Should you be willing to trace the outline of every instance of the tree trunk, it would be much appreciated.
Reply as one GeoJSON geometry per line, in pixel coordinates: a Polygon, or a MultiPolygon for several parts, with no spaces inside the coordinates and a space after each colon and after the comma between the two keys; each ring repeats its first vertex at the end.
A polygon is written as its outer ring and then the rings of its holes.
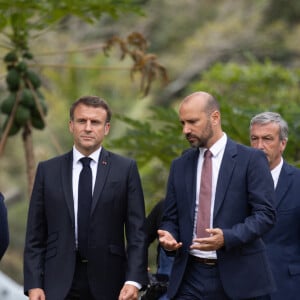
{"type": "Polygon", "coordinates": [[[28,193],[29,199],[31,194],[33,186],[35,174],[35,163],[34,152],[32,135],[32,131],[30,125],[27,123],[24,127],[23,134],[22,132],[22,137],[24,145],[25,157],[26,165],[26,169],[28,185],[28,193]]]}

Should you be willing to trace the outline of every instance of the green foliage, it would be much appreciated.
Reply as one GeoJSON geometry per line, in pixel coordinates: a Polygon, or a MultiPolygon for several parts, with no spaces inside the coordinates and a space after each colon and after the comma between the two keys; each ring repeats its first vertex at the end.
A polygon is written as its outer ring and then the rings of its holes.
{"type": "Polygon", "coordinates": [[[5,114],[10,114],[14,106],[16,98],[16,94],[15,93],[11,93],[2,101],[1,106],[1,112],[5,114]]]}
{"type": "MultiPolygon", "coordinates": [[[[168,66],[169,74],[176,83],[186,80],[179,92],[167,95],[168,103],[174,103],[176,97],[201,89],[209,91],[216,95],[221,104],[223,127],[229,136],[248,145],[248,129],[250,118],[257,112],[268,109],[280,112],[289,123],[290,131],[288,146],[285,152],[285,157],[295,164],[300,155],[299,104],[297,99],[299,71],[286,69],[298,65],[299,51],[299,27],[289,28],[283,22],[273,23],[267,28],[260,26],[267,14],[262,11],[266,3],[282,2],[283,6],[279,9],[270,5],[270,12],[276,12],[278,18],[271,21],[286,20],[286,11],[298,13],[295,4],[298,0],[286,1],[208,1],[161,1],[157,0],[147,1],[64,0],[60,1],[0,0],[0,32],[3,33],[1,45],[14,51],[7,61],[14,62],[24,59],[31,59],[35,63],[34,57],[45,52],[55,52],[98,42],[112,33],[125,33],[137,28],[144,30],[151,41],[151,50],[158,54],[168,66]],[[85,26],[77,27],[75,32],[69,21],[72,15],[91,22],[100,17],[102,13],[116,16],[123,12],[135,12],[140,2],[146,3],[147,19],[130,17],[126,14],[117,24],[112,18],[104,18],[98,23],[86,30],[85,26]],[[268,62],[261,64],[254,61],[243,67],[245,59],[242,54],[245,49],[260,59],[269,56],[286,64],[284,68],[268,62]],[[239,64],[217,64],[207,71],[203,71],[213,61],[224,59],[217,53],[226,53],[225,60],[239,59],[239,64]],[[202,79],[194,85],[189,86],[189,91],[185,90],[190,81],[198,77],[200,73],[202,79]],[[116,5],[112,10],[102,10],[100,5],[116,5]],[[54,37],[45,29],[57,29],[54,37]],[[193,76],[185,77],[185,73],[194,71],[193,76]],[[73,35],[82,39],[74,42],[73,35]],[[15,28],[19,33],[12,33],[15,28]],[[57,24],[61,27],[51,27],[57,24]],[[200,67],[194,68],[200,63],[200,67]]],[[[170,162],[189,146],[182,136],[177,113],[169,108],[165,109],[166,116],[158,114],[154,109],[149,117],[144,104],[148,99],[136,100],[136,89],[126,80],[128,71],[122,72],[103,71],[99,73],[99,69],[71,68],[59,69],[44,67],[42,72],[47,80],[47,86],[43,91],[50,109],[46,131],[35,131],[35,151],[37,160],[44,160],[61,152],[54,145],[51,133],[56,134],[63,152],[72,146],[72,138],[67,132],[67,113],[70,103],[82,94],[96,94],[107,99],[114,111],[136,116],[137,122],[127,123],[123,117],[119,118],[129,129],[124,135],[122,130],[125,126],[112,128],[111,133],[116,129],[124,137],[122,142],[118,140],[111,142],[107,147],[126,151],[133,158],[137,157],[142,177],[147,211],[163,196],[170,162]],[[174,117],[170,118],[168,110],[174,117]],[[143,154],[151,160],[144,159],[143,154]]],[[[25,173],[24,154],[20,152],[23,146],[19,139],[9,139],[6,152],[8,156],[1,160],[2,172],[1,187],[4,192],[15,186],[25,190],[26,182],[20,174],[25,173]]],[[[13,278],[22,284],[22,253],[14,255],[17,251],[22,252],[26,214],[26,209],[9,206],[12,234],[10,250],[1,262],[1,269],[6,268],[6,262],[14,266],[13,278]]],[[[116,66],[118,60],[104,60],[102,53],[93,56],[91,52],[86,55],[75,53],[62,58],[64,62],[73,65],[116,66]]],[[[44,58],[48,64],[54,62],[51,58],[44,58]]],[[[20,128],[12,127],[12,133],[20,128]]],[[[28,199],[23,191],[22,198],[28,199]]],[[[27,200],[20,205],[28,205],[27,200]]]]}
{"type": "MultiPolygon", "coordinates": [[[[4,122],[3,133],[1,137],[4,146],[7,137],[16,134],[19,130],[19,126],[26,128],[31,125],[37,129],[44,129],[45,125],[45,114],[47,111],[47,105],[39,89],[42,83],[38,74],[28,68],[27,61],[35,59],[29,49],[29,45],[34,36],[38,34],[43,34],[43,30],[58,22],[62,21],[70,16],[75,16],[87,22],[92,22],[98,19],[102,14],[106,13],[116,18],[122,12],[141,12],[139,6],[140,2],[135,0],[105,0],[101,1],[95,0],[88,0],[83,2],[78,0],[63,0],[59,1],[55,0],[27,1],[22,0],[0,1],[0,32],[9,40],[6,43],[10,49],[3,59],[6,65],[7,72],[6,79],[8,91],[12,94],[17,93],[15,100],[16,105],[10,106],[7,100],[2,106],[2,112],[7,113],[7,118],[4,122]],[[13,119],[13,123],[9,120],[13,119]]],[[[1,145],[0,153],[3,148],[1,145]]]]}
{"type": "Polygon", "coordinates": [[[12,136],[18,133],[19,129],[27,125],[29,121],[32,126],[37,129],[43,129],[45,126],[45,116],[47,112],[47,106],[43,96],[39,89],[41,85],[41,81],[38,75],[33,71],[28,68],[27,60],[23,58],[19,58],[17,54],[13,51],[7,54],[4,58],[7,70],[6,81],[9,92],[8,96],[1,101],[1,112],[7,116],[2,128],[3,132],[5,131],[6,127],[11,126],[8,131],[8,136],[12,136]],[[12,118],[13,122],[10,126],[8,119],[12,118]]]}
{"type": "MultiPolygon", "coordinates": [[[[103,13],[107,13],[113,17],[117,17],[120,12],[141,12],[139,6],[140,1],[130,0],[104,0],[100,1],[96,0],[88,0],[83,2],[79,0],[52,0],[30,1],[19,0],[3,1],[0,0],[0,32],[8,38],[10,50],[4,57],[7,71],[6,80],[8,89],[11,94],[18,93],[15,98],[16,108],[15,117],[13,112],[14,104],[11,108],[11,101],[3,101],[2,108],[2,112],[8,115],[4,125],[11,126],[10,118],[15,119],[13,125],[20,125],[13,127],[28,126],[28,120],[35,129],[43,129],[45,125],[44,117],[47,110],[46,104],[39,90],[41,83],[40,76],[33,71],[29,69],[27,65],[27,60],[33,60],[34,56],[29,50],[29,44],[34,35],[38,34],[42,34],[43,30],[56,23],[70,16],[76,16],[87,22],[92,22],[99,18],[103,13]]],[[[8,129],[9,135],[19,131],[8,129]]],[[[3,140],[6,140],[6,134],[4,134],[3,140]]]]}
{"type": "Polygon", "coordinates": [[[12,92],[17,92],[20,86],[21,78],[19,73],[17,69],[13,68],[9,70],[6,77],[6,81],[8,86],[8,89],[12,92]]]}
{"type": "MultiPolygon", "coordinates": [[[[190,92],[201,90],[207,91],[215,95],[221,105],[223,129],[232,139],[244,144],[249,144],[249,126],[250,120],[254,115],[263,111],[278,111],[289,124],[290,132],[288,146],[285,152],[285,158],[296,166],[300,158],[300,120],[300,100],[298,96],[299,78],[299,70],[289,70],[268,61],[261,63],[252,61],[245,65],[241,65],[236,63],[216,64],[203,74],[200,82],[195,83],[190,86],[190,92]]],[[[110,142],[109,147],[121,149],[137,160],[142,171],[145,184],[144,189],[147,196],[152,195],[152,199],[146,199],[149,208],[163,195],[169,167],[173,159],[181,154],[184,149],[189,147],[188,143],[183,138],[177,112],[173,108],[151,107],[152,115],[141,121],[118,115],[118,119],[125,123],[129,127],[125,135],[110,142]]]]}
{"type": "Polygon", "coordinates": [[[20,0],[0,1],[0,32],[4,33],[8,38],[14,51],[21,51],[24,58],[32,59],[33,55],[29,51],[29,42],[31,38],[38,33],[42,33],[43,30],[69,16],[75,16],[87,22],[92,22],[98,19],[102,14],[106,13],[115,18],[122,12],[141,12],[138,5],[139,2],[132,0],[124,0],[120,1],[116,0],[88,0],[84,1],[78,0],[48,0],[32,1],[20,0]]]}
{"type": "Polygon", "coordinates": [[[129,155],[135,158],[142,168],[156,157],[167,169],[170,165],[171,161],[183,151],[188,145],[184,139],[181,132],[181,126],[179,121],[177,112],[173,108],[151,107],[152,115],[144,121],[136,120],[120,115],[117,115],[117,119],[125,123],[129,127],[126,134],[109,142],[110,147],[124,150],[129,155]]]}
{"type": "Polygon", "coordinates": [[[290,25],[294,25],[298,23],[299,23],[300,13],[300,2],[297,0],[288,0],[290,1],[282,0],[271,0],[268,5],[265,12],[265,16],[266,22],[273,22],[277,20],[282,20],[284,21],[290,25]]]}
{"type": "Polygon", "coordinates": [[[0,27],[0,31],[7,26],[12,26],[17,31],[26,35],[31,30],[41,30],[58,21],[67,16],[72,15],[76,16],[87,22],[91,22],[100,17],[104,12],[116,18],[120,13],[129,12],[141,13],[139,5],[142,1],[130,0],[100,0],[88,0],[84,1],[78,0],[41,0],[37,1],[15,0],[11,0],[9,1],[0,1],[0,14],[1,18],[0,27]]]}
{"type": "Polygon", "coordinates": [[[291,70],[267,61],[263,63],[253,61],[245,65],[241,65],[236,63],[230,63],[224,64],[218,63],[213,66],[204,74],[200,82],[195,83],[191,87],[191,91],[200,90],[204,90],[209,92],[216,96],[221,105],[223,128],[233,139],[245,144],[249,144],[249,134],[248,130],[250,120],[254,115],[263,111],[275,111],[281,114],[284,119],[288,122],[290,129],[289,140],[285,155],[286,159],[297,165],[300,158],[300,125],[298,121],[300,114],[299,84],[300,74],[299,70],[291,70]]]}
{"type": "MultiPolygon", "coordinates": [[[[190,86],[190,91],[203,90],[212,93],[219,101],[221,105],[223,128],[233,139],[245,144],[249,144],[249,135],[248,131],[250,119],[256,114],[265,111],[276,111],[282,114],[290,126],[290,134],[288,146],[285,153],[287,158],[294,162],[300,159],[300,122],[298,122],[300,114],[300,100],[298,96],[300,70],[290,70],[267,61],[263,63],[253,61],[244,66],[236,63],[216,64],[203,74],[201,81],[190,86]]],[[[118,119],[126,123],[130,127],[125,135],[110,142],[111,147],[124,150],[131,156],[137,159],[141,168],[155,157],[161,161],[165,167],[169,167],[172,159],[179,155],[188,145],[183,139],[177,113],[173,108],[152,107],[152,115],[144,121],[135,120],[119,115],[118,119]]]]}
{"type": "Polygon", "coordinates": [[[119,121],[124,122],[128,130],[122,136],[107,142],[109,149],[120,149],[125,152],[129,156],[134,158],[137,162],[142,175],[146,206],[147,213],[154,206],[156,202],[165,196],[165,191],[169,168],[172,160],[180,155],[184,149],[190,147],[182,135],[182,131],[177,112],[173,108],[151,107],[151,115],[143,120],[136,120],[120,115],[116,116],[119,121]]]}
{"type": "MultiPolygon", "coordinates": [[[[45,129],[45,116],[47,112],[47,106],[44,97],[39,89],[42,83],[39,74],[35,73],[30,69],[36,61],[33,54],[41,45],[33,43],[34,38],[43,36],[49,28],[53,29],[54,24],[65,25],[71,16],[75,16],[86,22],[92,23],[103,14],[108,14],[115,18],[124,12],[140,13],[140,1],[134,0],[43,0],[34,1],[21,0],[0,0],[0,20],[1,44],[9,52],[3,57],[7,72],[6,77],[8,96],[0,98],[1,112],[5,114],[5,118],[1,120],[1,140],[0,154],[2,152],[6,143],[6,137],[18,133],[22,127],[24,128],[22,137],[27,161],[26,171],[29,185],[35,168],[31,135],[31,127],[38,129],[45,129]],[[31,59],[31,66],[27,61],[31,59]]],[[[25,223],[19,227],[10,225],[14,234],[11,240],[10,249],[6,255],[7,262],[3,268],[21,283],[22,256],[21,252],[24,245],[14,243],[19,238],[24,239],[24,233],[25,223]]],[[[10,159],[3,160],[4,162],[9,161],[9,166],[16,165],[12,176],[14,180],[22,170],[23,163],[14,163],[9,152],[10,159]]],[[[48,154],[42,146],[44,159],[48,158],[48,154]]],[[[18,216],[27,217],[24,208],[21,215],[18,211],[18,216]]],[[[21,218],[12,216],[15,225],[21,218]]],[[[2,177],[2,186],[9,190],[2,177]]],[[[50,142],[52,136],[45,135],[50,142]]],[[[34,149],[39,152],[41,145],[34,149]]],[[[13,149],[20,148],[15,143],[13,149]]],[[[7,166],[4,173],[9,174],[7,166]]],[[[59,123],[57,117],[54,122],[59,123]]],[[[68,143],[64,139],[64,145],[68,143]]]]}

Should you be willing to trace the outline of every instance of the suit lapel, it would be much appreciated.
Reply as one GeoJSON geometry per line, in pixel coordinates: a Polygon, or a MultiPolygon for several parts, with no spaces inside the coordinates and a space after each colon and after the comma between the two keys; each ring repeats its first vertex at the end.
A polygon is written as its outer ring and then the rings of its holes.
{"type": "Polygon", "coordinates": [[[199,150],[198,148],[196,149],[191,149],[190,155],[188,156],[185,164],[184,165],[185,170],[184,170],[183,174],[186,174],[185,181],[186,189],[187,193],[186,198],[188,202],[187,205],[189,205],[190,209],[190,215],[192,222],[194,219],[195,207],[196,203],[195,201],[196,193],[196,189],[197,183],[196,185],[197,175],[197,169],[199,154],[199,150]]]}
{"type": "Polygon", "coordinates": [[[292,182],[292,169],[284,162],[281,170],[277,185],[275,191],[276,196],[275,199],[275,206],[278,207],[282,201],[292,182]]]}
{"type": "Polygon", "coordinates": [[[94,211],[101,194],[111,166],[110,156],[108,152],[103,148],[102,148],[98,163],[96,178],[94,189],[92,202],[91,215],[92,215],[94,211]]]}
{"type": "Polygon", "coordinates": [[[72,151],[71,151],[64,156],[62,160],[61,170],[62,180],[62,184],[64,193],[64,197],[66,201],[68,209],[72,222],[72,224],[75,224],[74,209],[73,191],[72,186],[72,180],[73,156],[72,151]]]}
{"type": "Polygon", "coordinates": [[[231,175],[234,169],[236,164],[235,157],[237,153],[236,144],[228,138],[227,143],[224,152],[221,164],[217,181],[215,200],[214,207],[214,219],[217,214],[225,197],[228,186],[231,179],[231,175]]]}

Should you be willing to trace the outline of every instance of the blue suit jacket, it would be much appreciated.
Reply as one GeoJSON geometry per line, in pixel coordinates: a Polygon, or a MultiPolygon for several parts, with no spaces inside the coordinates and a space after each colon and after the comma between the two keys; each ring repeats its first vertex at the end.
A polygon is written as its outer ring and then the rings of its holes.
{"type": "Polygon", "coordinates": [[[4,198],[1,192],[0,195],[0,261],[3,256],[8,246],[9,242],[9,233],[8,226],[7,211],[6,207],[4,203],[4,198]]]}
{"type": "MultiPolygon", "coordinates": [[[[102,148],[98,165],[91,210],[87,269],[90,287],[96,300],[117,299],[125,280],[137,281],[143,285],[148,283],[147,270],[147,255],[146,236],[144,230],[145,209],[142,188],[136,164],[133,160],[119,156],[102,148]],[[127,240],[125,246],[125,235],[127,240]]],[[[32,288],[41,288],[45,290],[47,300],[63,300],[70,289],[73,278],[76,260],[75,243],[75,226],[72,184],[72,167],[73,157],[72,151],[66,154],[41,163],[38,167],[29,208],[24,257],[24,289],[25,293],[32,288]]]]}
{"type": "Polygon", "coordinates": [[[271,300],[294,300],[300,293],[300,170],[284,162],[275,192],[275,206],[277,213],[277,221],[274,227],[269,232],[265,234],[263,238],[266,244],[268,256],[270,260],[271,266],[275,279],[277,287],[277,291],[271,295],[271,300]]]}
{"type": "MultiPolygon", "coordinates": [[[[273,207],[274,195],[273,181],[270,174],[269,167],[265,154],[258,150],[238,144],[228,139],[221,165],[217,182],[213,222],[213,227],[218,227],[222,229],[224,234],[225,246],[217,251],[218,265],[221,280],[225,291],[228,297],[236,299],[253,297],[266,294],[274,290],[274,282],[266,256],[265,246],[261,238],[264,233],[271,229],[275,221],[275,211],[273,207]]],[[[172,162],[168,183],[165,211],[161,228],[170,232],[177,240],[182,242],[183,246],[177,251],[171,275],[168,296],[171,298],[175,296],[181,283],[187,263],[189,254],[189,248],[192,242],[196,193],[197,164],[199,153],[199,149],[191,149],[172,162]]]]}

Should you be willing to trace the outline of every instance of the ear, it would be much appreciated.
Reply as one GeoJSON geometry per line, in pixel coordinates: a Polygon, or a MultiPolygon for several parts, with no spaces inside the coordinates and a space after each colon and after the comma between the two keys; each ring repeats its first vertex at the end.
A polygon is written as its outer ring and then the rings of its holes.
{"type": "Polygon", "coordinates": [[[70,119],[69,124],[69,130],[72,134],[73,132],[73,127],[74,125],[72,121],[70,119]]]}
{"type": "Polygon", "coordinates": [[[110,127],[110,123],[108,121],[106,124],[105,122],[104,133],[105,136],[109,134],[110,127]]]}
{"type": "Polygon", "coordinates": [[[212,112],[210,117],[211,119],[212,124],[215,125],[219,124],[220,122],[220,112],[216,110],[217,111],[212,112]]]}
{"type": "Polygon", "coordinates": [[[281,155],[283,153],[285,149],[287,144],[287,140],[281,140],[281,155]]]}

